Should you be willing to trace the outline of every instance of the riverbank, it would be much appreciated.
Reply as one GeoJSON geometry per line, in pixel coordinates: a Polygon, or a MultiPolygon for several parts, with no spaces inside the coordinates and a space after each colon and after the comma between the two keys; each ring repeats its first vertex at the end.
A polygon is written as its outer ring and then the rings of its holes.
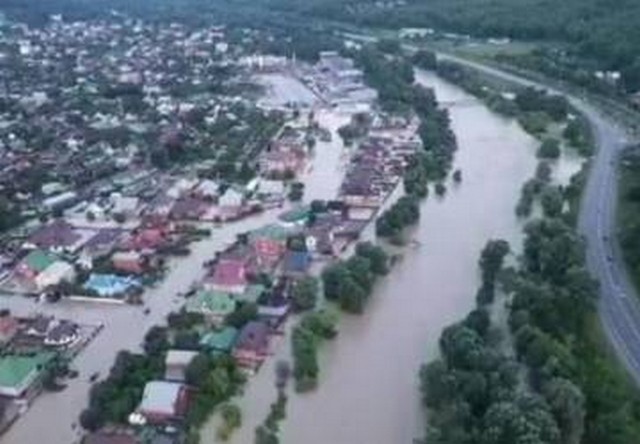
{"type": "MultiPolygon", "coordinates": [[[[572,180],[572,189],[562,197],[555,211],[549,211],[543,200],[543,214],[534,218],[526,227],[525,248],[516,268],[518,274],[503,287],[508,294],[509,326],[514,339],[513,346],[521,367],[527,376],[522,383],[527,384],[530,399],[538,399],[539,413],[531,417],[531,407],[517,414],[520,420],[530,422],[529,429],[537,428],[541,442],[554,442],[553,436],[589,442],[635,442],[640,426],[637,397],[626,376],[620,369],[601,337],[602,327],[594,321],[595,312],[593,302],[597,296],[598,283],[587,274],[587,262],[593,268],[594,245],[584,254],[582,241],[577,234],[573,209],[563,213],[564,199],[575,207],[575,194],[584,188],[585,180],[572,180]],[[561,241],[562,251],[554,249],[561,241]],[[561,406],[558,402],[560,395],[564,400],[561,406]]],[[[483,406],[473,405],[474,418],[466,418],[463,423],[454,418],[440,415],[457,402],[474,401],[461,394],[450,396],[436,389],[455,365],[449,358],[445,368],[433,363],[422,372],[425,400],[434,413],[427,436],[447,437],[454,429],[459,437],[474,430],[492,429],[496,437],[505,435],[498,418],[492,410],[492,397],[473,394],[469,396],[483,399],[483,406]]],[[[596,160],[612,153],[602,151],[610,131],[592,109],[574,99],[573,104],[593,122],[594,141],[601,144],[584,190],[585,201],[596,180],[602,180],[602,163],[596,160]]],[[[453,330],[448,329],[442,334],[448,336],[441,344],[441,352],[448,357],[456,345],[453,330]]],[[[499,401],[515,412],[523,407],[524,398],[514,393],[511,397],[499,401]]],[[[597,209],[598,238],[602,237],[603,201],[597,209]]],[[[590,207],[581,206],[579,228],[583,230],[590,207]]],[[[606,267],[603,296],[609,296],[606,287],[612,282],[610,265],[606,267]]],[[[452,329],[473,329],[468,319],[452,329]]],[[[622,163],[625,168],[633,165],[627,157],[622,163]]],[[[508,383],[504,382],[503,392],[509,393],[508,383]]],[[[607,191],[600,189],[598,194],[602,198],[607,191]]],[[[455,359],[464,360],[462,351],[455,359]]],[[[615,200],[604,200],[611,206],[615,200]]],[[[621,294],[614,277],[613,284],[621,294]]],[[[470,373],[479,369],[465,368],[470,373]]],[[[614,262],[609,255],[606,261],[614,262]]]]}

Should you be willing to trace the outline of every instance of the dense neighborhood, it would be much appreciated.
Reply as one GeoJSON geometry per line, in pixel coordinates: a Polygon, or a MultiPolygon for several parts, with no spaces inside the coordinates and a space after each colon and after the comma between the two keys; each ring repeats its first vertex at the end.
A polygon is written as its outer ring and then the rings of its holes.
{"type": "Polygon", "coordinates": [[[254,374],[272,353],[274,343],[287,334],[287,318],[293,313],[320,306],[317,280],[325,265],[346,254],[400,183],[404,171],[421,145],[416,116],[384,113],[376,105],[377,91],[364,84],[365,76],[352,60],[334,51],[322,51],[314,63],[252,51],[253,41],[264,37],[255,31],[217,26],[194,30],[182,26],[145,23],[115,14],[110,21],[68,22],[56,16],[42,29],[7,22],[0,43],[0,62],[6,71],[0,117],[0,139],[3,152],[1,222],[8,233],[1,245],[2,288],[7,302],[1,318],[0,394],[3,405],[3,431],[15,421],[29,421],[30,408],[43,390],[64,393],[73,387],[81,404],[80,380],[90,382],[89,402],[71,415],[74,436],[89,443],[190,441],[215,407],[236,394],[248,375],[254,374]],[[118,310],[119,323],[138,316],[142,350],[120,351],[119,344],[109,344],[109,355],[116,356],[112,368],[87,374],[74,359],[86,347],[107,347],[98,337],[111,334],[110,311],[118,310]],[[332,160],[343,171],[334,192],[314,188],[305,179],[323,173],[320,161],[327,146],[343,147],[348,144],[346,157],[332,160]],[[173,269],[181,262],[191,269],[191,281],[173,269]],[[230,384],[206,380],[204,374],[224,374],[230,384]],[[264,221],[247,230],[233,227],[256,218],[264,221]],[[217,239],[227,229],[226,242],[217,239]],[[345,135],[355,125],[357,134],[345,135]]]}

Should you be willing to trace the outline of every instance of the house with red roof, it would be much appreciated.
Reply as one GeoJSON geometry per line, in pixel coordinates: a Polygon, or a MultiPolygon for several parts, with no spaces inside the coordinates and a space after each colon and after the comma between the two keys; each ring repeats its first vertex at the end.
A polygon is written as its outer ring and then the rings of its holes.
{"type": "Polygon", "coordinates": [[[122,248],[126,250],[141,251],[152,252],[164,245],[165,245],[168,240],[168,234],[166,230],[162,228],[157,228],[141,228],[132,233],[126,238],[122,244],[122,248]]]}
{"type": "Polygon", "coordinates": [[[266,238],[260,238],[253,241],[252,246],[254,253],[256,269],[262,272],[269,272],[275,269],[282,258],[286,247],[284,242],[266,238]]]}
{"type": "Polygon", "coordinates": [[[243,294],[248,284],[247,277],[247,267],[245,261],[233,259],[221,259],[215,266],[212,274],[205,278],[204,283],[205,288],[209,290],[219,291],[237,294],[243,294]]]}
{"type": "Polygon", "coordinates": [[[124,251],[115,253],[111,258],[112,265],[116,270],[127,273],[136,274],[143,274],[147,268],[147,258],[137,251],[124,251]]]}

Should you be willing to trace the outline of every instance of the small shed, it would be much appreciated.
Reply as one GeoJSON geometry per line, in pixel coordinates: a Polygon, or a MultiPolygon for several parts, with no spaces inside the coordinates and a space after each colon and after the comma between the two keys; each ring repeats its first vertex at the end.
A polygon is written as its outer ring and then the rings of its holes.
{"type": "Polygon", "coordinates": [[[165,360],[165,379],[168,381],[185,382],[185,373],[188,366],[198,353],[194,351],[180,350],[168,350],[165,360]]]}

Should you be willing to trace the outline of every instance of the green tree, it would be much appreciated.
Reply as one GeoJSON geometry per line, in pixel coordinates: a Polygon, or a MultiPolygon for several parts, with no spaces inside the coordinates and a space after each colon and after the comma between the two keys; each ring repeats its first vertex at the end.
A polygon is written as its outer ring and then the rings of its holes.
{"type": "Polygon", "coordinates": [[[550,218],[557,217],[561,215],[564,204],[564,197],[562,192],[559,187],[547,186],[543,191],[541,195],[541,203],[543,210],[545,216],[550,218]]]}
{"type": "Polygon", "coordinates": [[[438,63],[437,58],[434,52],[427,50],[419,50],[413,55],[412,59],[414,63],[418,66],[423,69],[430,70],[436,70],[438,63]]]}
{"type": "Polygon", "coordinates": [[[157,355],[166,351],[169,347],[168,335],[166,327],[154,326],[149,330],[145,336],[144,341],[144,349],[146,354],[153,355],[157,355]]]}
{"type": "Polygon", "coordinates": [[[312,276],[307,276],[298,280],[293,284],[292,293],[292,301],[294,309],[299,311],[308,310],[314,308],[316,304],[319,291],[319,282],[317,278],[312,276]]]}
{"type": "Polygon", "coordinates": [[[242,302],[236,309],[233,313],[229,314],[225,320],[226,324],[235,328],[240,329],[245,325],[251,321],[256,320],[258,316],[258,308],[256,303],[250,302],[242,302]]]}
{"type": "Polygon", "coordinates": [[[556,159],[560,157],[560,144],[558,140],[551,138],[545,138],[542,142],[538,150],[537,154],[538,158],[545,159],[556,159]]]}
{"type": "Polygon", "coordinates": [[[558,427],[546,404],[536,396],[520,395],[515,400],[496,403],[489,408],[483,419],[483,425],[479,443],[484,444],[505,444],[509,443],[518,444],[560,444],[560,436],[558,427]]]}
{"type": "Polygon", "coordinates": [[[584,431],[585,409],[585,401],[581,390],[569,380],[561,378],[554,378],[544,386],[543,391],[545,397],[559,425],[562,436],[562,442],[568,444],[580,444],[584,431]]]}
{"type": "Polygon", "coordinates": [[[388,256],[382,247],[374,245],[370,242],[359,242],[356,246],[356,255],[363,257],[369,260],[371,271],[377,275],[384,275],[388,273],[388,256]]]}

